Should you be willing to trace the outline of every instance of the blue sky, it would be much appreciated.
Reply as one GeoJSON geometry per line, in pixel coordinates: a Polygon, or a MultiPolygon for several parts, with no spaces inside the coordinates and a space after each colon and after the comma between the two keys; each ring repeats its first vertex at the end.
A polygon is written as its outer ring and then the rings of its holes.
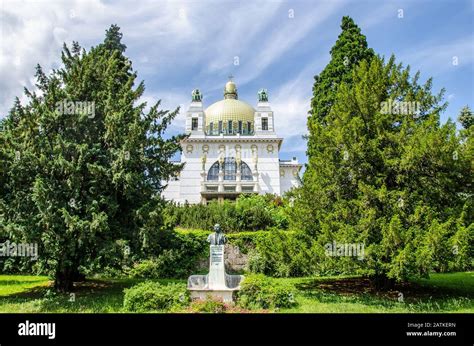
{"type": "Polygon", "coordinates": [[[0,82],[0,114],[4,115],[11,106],[14,96],[21,96],[23,87],[33,88],[34,66],[39,62],[46,71],[59,66],[62,42],[71,43],[74,39],[87,48],[102,41],[105,29],[112,23],[119,24],[124,35],[123,42],[128,46],[127,53],[147,88],[143,99],[152,103],[160,98],[165,108],[182,107],[182,111],[171,128],[170,133],[182,132],[184,124],[184,112],[190,101],[190,93],[193,88],[201,88],[206,106],[222,98],[222,89],[229,75],[233,75],[239,90],[239,98],[252,104],[256,104],[256,93],[261,88],[267,88],[275,114],[276,129],[279,135],[285,138],[281,153],[283,159],[296,156],[304,163],[306,144],[302,137],[306,132],[306,121],[314,75],[319,73],[329,61],[329,52],[340,32],[341,17],[349,14],[361,28],[370,46],[379,54],[388,56],[394,53],[399,61],[411,65],[412,71],[421,70],[421,81],[433,76],[433,91],[446,88],[445,96],[450,105],[441,119],[455,118],[463,105],[474,106],[474,0],[392,1],[363,0],[335,1],[136,1],[131,0],[117,1],[82,0],[76,1],[19,1],[1,0],[0,82]]]}

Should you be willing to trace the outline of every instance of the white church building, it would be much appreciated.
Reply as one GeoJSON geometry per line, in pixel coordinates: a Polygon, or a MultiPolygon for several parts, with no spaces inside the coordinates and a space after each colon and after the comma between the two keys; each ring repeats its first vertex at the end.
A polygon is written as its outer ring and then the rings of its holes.
{"type": "Polygon", "coordinates": [[[187,202],[191,204],[202,203],[215,199],[219,201],[226,199],[234,199],[242,193],[271,194],[282,195],[288,190],[301,184],[299,173],[302,166],[295,157],[291,160],[280,160],[279,153],[283,138],[278,137],[274,125],[274,115],[265,89],[258,91],[258,101],[255,108],[249,104],[238,99],[237,87],[233,81],[229,80],[224,87],[224,99],[214,103],[205,109],[200,91],[196,88],[192,93],[192,101],[186,114],[185,131],[189,136],[181,142],[182,149],[181,162],[185,165],[177,178],[168,181],[162,197],[180,203],[187,202]]]}

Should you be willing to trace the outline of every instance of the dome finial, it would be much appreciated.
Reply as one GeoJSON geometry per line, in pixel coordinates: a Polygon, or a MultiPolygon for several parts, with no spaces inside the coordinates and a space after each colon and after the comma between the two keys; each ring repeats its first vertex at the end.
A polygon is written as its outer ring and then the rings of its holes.
{"type": "Polygon", "coordinates": [[[238,99],[237,89],[236,85],[233,81],[233,78],[235,78],[231,75],[228,76],[229,80],[226,84],[224,88],[224,98],[227,99],[238,99]]]}

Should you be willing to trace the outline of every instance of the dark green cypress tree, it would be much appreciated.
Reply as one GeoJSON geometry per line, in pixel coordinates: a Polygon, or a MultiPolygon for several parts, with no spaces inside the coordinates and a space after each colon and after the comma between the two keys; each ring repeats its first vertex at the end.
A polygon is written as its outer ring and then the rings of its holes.
{"type": "Polygon", "coordinates": [[[105,48],[111,51],[116,50],[120,52],[120,53],[124,53],[126,49],[126,45],[121,42],[123,35],[120,31],[120,27],[118,25],[114,24],[113,23],[110,28],[106,30],[106,36],[103,45],[105,48]]]}
{"type": "Polygon", "coordinates": [[[315,121],[324,123],[324,119],[329,112],[335,100],[336,93],[341,82],[351,83],[352,77],[351,71],[361,60],[370,60],[374,55],[373,50],[367,46],[366,37],[362,34],[360,29],[354,22],[352,18],[346,16],[342,18],[341,28],[342,30],[335,44],[330,51],[331,59],[322,72],[314,77],[315,81],[313,87],[313,97],[311,101],[311,107],[310,116],[307,122],[310,124],[315,121]]]}
{"type": "MultiPolygon", "coordinates": [[[[314,159],[315,160],[320,150],[321,140],[318,135],[318,131],[317,127],[320,125],[324,126],[328,115],[334,102],[340,84],[343,82],[347,84],[351,84],[353,76],[352,71],[354,67],[364,60],[369,61],[374,55],[373,50],[367,46],[366,37],[362,34],[360,29],[354,22],[352,18],[344,16],[341,23],[341,31],[335,44],[330,51],[331,55],[331,59],[322,72],[314,77],[315,81],[313,87],[313,96],[311,102],[311,108],[307,122],[309,131],[307,149],[308,163],[305,171],[303,180],[305,183],[304,194],[308,196],[307,204],[311,204],[315,202],[312,196],[311,186],[313,186],[318,174],[325,174],[325,172],[316,172],[314,159]]],[[[311,214],[306,216],[313,221],[310,223],[316,226],[317,220],[312,219],[311,214]]],[[[315,208],[309,207],[310,210],[315,208]]]]}

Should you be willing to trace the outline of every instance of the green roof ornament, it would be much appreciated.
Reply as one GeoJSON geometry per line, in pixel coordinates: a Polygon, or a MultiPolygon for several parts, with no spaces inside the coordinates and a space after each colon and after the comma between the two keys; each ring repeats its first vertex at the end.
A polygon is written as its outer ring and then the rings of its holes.
{"type": "Polygon", "coordinates": [[[268,96],[267,89],[261,89],[258,93],[258,101],[261,102],[268,102],[268,96]]]}
{"type": "Polygon", "coordinates": [[[195,102],[201,102],[202,100],[202,95],[199,90],[200,89],[194,89],[192,92],[192,101],[195,102]]]}

